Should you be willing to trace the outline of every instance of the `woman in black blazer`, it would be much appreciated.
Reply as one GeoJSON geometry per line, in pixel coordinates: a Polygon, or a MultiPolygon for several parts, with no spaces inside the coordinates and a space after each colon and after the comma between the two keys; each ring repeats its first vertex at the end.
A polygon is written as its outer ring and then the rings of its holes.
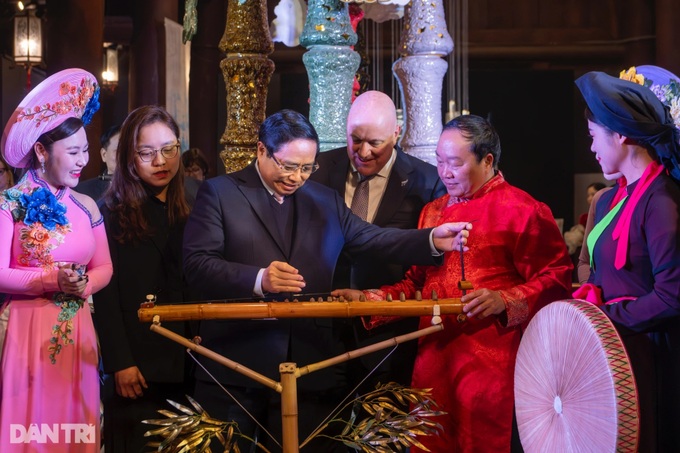
{"type": "MultiPolygon", "coordinates": [[[[104,408],[104,439],[106,452],[140,452],[149,440],[142,435],[150,427],[140,422],[145,419],[158,418],[157,409],[168,408],[166,398],[182,402],[189,386],[182,347],[149,330],[149,325],[140,323],[137,317],[137,310],[148,294],[153,294],[159,303],[179,303],[187,299],[181,268],[182,236],[189,209],[184,192],[184,173],[180,156],[179,129],[175,121],[161,106],[143,106],[130,113],[122,126],[117,158],[118,164],[109,190],[104,197],[102,208],[114,270],[110,284],[95,296],[95,324],[99,335],[105,379],[103,396],[104,408]]],[[[181,322],[163,324],[183,336],[189,336],[188,326],[181,322]]]]}

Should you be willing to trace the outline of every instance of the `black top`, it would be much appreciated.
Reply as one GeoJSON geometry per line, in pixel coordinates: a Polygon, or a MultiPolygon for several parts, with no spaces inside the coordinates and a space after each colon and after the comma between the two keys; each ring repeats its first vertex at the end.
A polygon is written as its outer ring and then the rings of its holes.
{"type": "MultiPolygon", "coordinates": [[[[148,323],[140,323],[136,312],[148,293],[156,295],[158,304],[178,303],[189,299],[183,280],[181,265],[182,238],[184,225],[169,226],[165,204],[151,195],[142,208],[154,231],[152,237],[130,244],[122,244],[113,238],[119,228],[107,206],[102,207],[114,271],[111,281],[107,287],[94,295],[95,313],[94,318],[101,346],[104,369],[105,373],[112,373],[136,365],[148,382],[182,382],[184,375],[184,348],[156,333],[150,331],[148,323]]],[[[162,326],[172,330],[185,337],[189,336],[188,324],[184,322],[164,322],[162,326]]]]}
{"type": "Polygon", "coordinates": [[[72,190],[89,196],[98,202],[101,200],[105,192],[109,187],[111,183],[111,175],[101,175],[94,178],[81,182],[72,190]]]}

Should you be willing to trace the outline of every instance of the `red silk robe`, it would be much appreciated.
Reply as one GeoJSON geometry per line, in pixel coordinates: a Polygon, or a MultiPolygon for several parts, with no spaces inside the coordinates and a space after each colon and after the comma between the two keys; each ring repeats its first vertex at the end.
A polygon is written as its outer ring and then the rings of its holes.
{"type": "MultiPolygon", "coordinates": [[[[570,297],[572,265],[565,243],[549,208],[521,190],[510,186],[500,173],[477,191],[472,198],[447,206],[450,197],[446,195],[426,205],[421,215],[419,228],[433,227],[446,222],[467,221],[473,224],[468,241],[469,251],[464,253],[465,278],[477,289],[499,290],[505,302],[506,311],[500,316],[458,323],[455,316],[442,316],[445,330],[421,338],[411,386],[418,388],[433,388],[433,400],[448,414],[434,419],[444,427],[440,436],[420,437],[420,441],[432,452],[510,452],[514,398],[513,387],[514,365],[522,330],[534,314],[547,303],[570,297]]],[[[404,280],[394,285],[382,287],[379,292],[367,295],[380,298],[388,291],[396,300],[403,291],[407,298],[413,298],[416,290],[423,288],[423,298],[430,298],[433,290],[442,298],[456,298],[463,295],[456,285],[461,278],[460,252],[446,253],[442,267],[415,266],[408,271],[404,280]]],[[[429,326],[430,318],[422,318],[420,328],[429,326]]],[[[385,320],[373,317],[370,324],[377,325],[385,320]]],[[[412,447],[411,452],[422,451],[412,447]]]]}

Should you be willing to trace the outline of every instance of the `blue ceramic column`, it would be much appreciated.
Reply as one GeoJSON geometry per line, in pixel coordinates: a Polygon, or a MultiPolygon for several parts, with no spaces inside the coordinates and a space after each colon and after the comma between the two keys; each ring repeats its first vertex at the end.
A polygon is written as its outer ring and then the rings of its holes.
{"type": "Polygon", "coordinates": [[[310,84],[310,120],[319,135],[321,151],[346,146],[346,121],[351,102],[353,79],[360,62],[360,55],[349,47],[355,45],[358,37],[352,28],[347,5],[339,0],[309,0],[306,20],[300,39],[301,45],[310,50],[303,55],[303,62],[307,70],[310,84]]]}

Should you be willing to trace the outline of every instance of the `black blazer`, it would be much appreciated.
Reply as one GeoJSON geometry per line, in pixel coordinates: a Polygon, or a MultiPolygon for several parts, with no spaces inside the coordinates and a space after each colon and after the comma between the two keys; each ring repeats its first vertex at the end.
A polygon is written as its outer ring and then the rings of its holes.
{"type": "Polygon", "coordinates": [[[80,193],[86,194],[95,200],[95,202],[99,202],[102,198],[104,194],[109,187],[111,183],[111,179],[104,179],[101,175],[94,178],[89,179],[81,182],[73,189],[80,193]]]}
{"type": "MultiPolygon", "coordinates": [[[[184,224],[169,226],[164,204],[151,195],[142,208],[156,233],[150,238],[133,244],[121,244],[112,237],[119,229],[106,205],[102,206],[102,213],[106,227],[114,272],[109,285],[93,296],[95,309],[94,320],[100,341],[104,371],[111,373],[136,365],[148,382],[182,382],[184,378],[185,351],[183,347],[150,330],[150,325],[139,321],[137,311],[147,294],[156,294],[158,304],[179,303],[190,298],[182,279],[181,264],[181,249],[184,224]]],[[[190,335],[187,322],[167,323],[162,325],[185,337],[190,335]]]]}
{"type": "MultiPolygon", "coordinates": [[[[420,213],[425,204],[446,194],[446,189],[439,178],[436,167],[404,152],[396,148],[397,155],[373,223],[378,226],[408,229],[417,228],[420,213]]],[[[333,288],[351,288],[362,289],[377,288],[383,285],[392,284],[401,280],[408,267],[403,265],[385,260],[381,255],[366,256],[352,262],[348,255],[342,255],[338,263],[333,284],[333,288]]],[[[320,166],[319,170],[311,175],[311,179],[336,190],[344,200],[346,179],[351,167],[346,147],[320,153],[317,160],[320,166]]]]}
{"type": "MultiPolygon", "coordinates": [[[[263,185],[253,163],[243,170],[207,180],[201,186],[184,234],[184,271],[189,284],[202,291],[204,299],[240,298],[254,300],[253,291],[258,271],[274,261],[285,261],[297,268],[306,281],[305,293],[326,293],[330,291],[335,265],[342,249],[353,255],[381,254],[401,263],[437,264],[438,260],[432,257],[429,242],[430,230],[416,230],[382,229],[364,221],[352,214],[336,191],[309,180],[286,201],[294,203],[293,238],[289,248],[283,245],[271,217],[270,195],[263,185]]],[[[332,318],[320,319],[230,321],[205,321],[201,323],[200,335],[205,346],[225,356],[274,379],[279,380],[278,363],[292,361],[301,366],[331,357],[342,352],[343,348],[333,328],[332,318]]],[[[342,380],[342,370],[333,367],[307,376],[298,383],[300,388],[317,390],[334,388],[342,380]]],[[[260,385],[211,361],[204,361],[222,383],[251,387],[260,385]]],[[[197,378],[208,379],[200,370],[197,378]]]]}

